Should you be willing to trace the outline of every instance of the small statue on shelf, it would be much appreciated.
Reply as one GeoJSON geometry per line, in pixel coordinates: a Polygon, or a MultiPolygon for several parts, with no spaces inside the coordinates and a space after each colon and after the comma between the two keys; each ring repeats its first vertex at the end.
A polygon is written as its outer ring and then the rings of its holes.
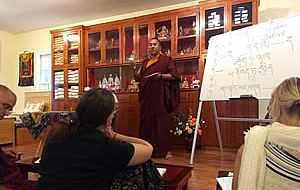
{"type": "Polygon", "coordinates": [[[105,88],[105,90],[108,86],[108,79],[107,81],[106,75],[104,75],[102,81],[102,88],[105,88]]]}
{"type": "Polygon", "coordinates": [[[192,23],[192,27],[190,33],[192,34],[190,35],[196,34],[196,21],[193,21],[192,23]]]}
{"type": "Polygon", "coordinates": [[[181,37],[183,36],[183,27],[181,25],[178,30],[178,36],[181,37]]]}
{"type": "Polygon", "coordinates": [[[169,33],[168,28],[164,25],[162,26],[156,30],[157,35],[158,39],[161,39],[159,40],[163,39],[167,39],[169,37],[169,33]]]}
{"type": "Polygon", "coordinates": [[[130,82],[130,84],[128,86],[128,91],[138,91],[138,82],[136,82],[133,78],[130,82]]]}
{"type": "Polygon", "coordinates": [[[113,75],[111,74],[109,74],[108,83],[108,88],[110,89],[114,87],[114,82],[113,75]]]}
{"type": "Polygon", "coordinates": [[[98,88],[102,88],[102,84],[100,79],[98,82],[98,88]]]}
{"type": "Polygon", "coordinates": [[[194,74],[192,77],[192,79],[191,88],[195,88],[196,89],[200,87],[200,80],[198,80],[195,76],[194,74]]]}
{"type": "Polygon", "coordinates": [[[110,46],[113,47],[114,45],[114,38],[111,38],[110,46]]]}
{"type": "Polygon", "coordinates": [[[116,75],[115,73],[114,85],[115,83],[115,90],[120,90],[121,89],[121,85],[120,80],[117,73],[116,75]]]}
{"type": "Polygon", "coordinates": [[[196,79],[192,81],[191,87],[195,89],[199,88],[200,86],[200,80],[196,79]]]}
{"type": "Polygon", "coordinates": [[[171,52],[170,49],[167,49],[167,52],[166,50],[164,54],[168,56],[171,56],[171,52]]]}
{"type": "Polygon", "coordinates": [[[187,78],[185,77],[181,87],[184,88],[189,88],[189,84],[187,78]]]}
{"type": "Polygon", "coordinates": [[[134,51],[132,51],[130,55],[127,59],[129,60],[127,61],[135,61],[136,60],[136,56],[134,51]]]}

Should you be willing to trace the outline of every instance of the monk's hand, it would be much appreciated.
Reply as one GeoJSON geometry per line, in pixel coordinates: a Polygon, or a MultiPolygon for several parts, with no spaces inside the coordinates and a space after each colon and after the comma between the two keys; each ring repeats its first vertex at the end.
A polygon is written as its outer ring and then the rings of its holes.
{"type": "Polygon", "coordinates": [[[133,52],[128,59],[130,66],[133,70],[136,70],[137,66],[136,65],[136,60],[135,55],[133,52]]]}
{"type": "Polygon", "coordinates": [[[156,80],[161,79],[162,75],[160,72],[157,72],[144,76],[144,78],[151,78],[152,80],[155,79],[156,80]]]}

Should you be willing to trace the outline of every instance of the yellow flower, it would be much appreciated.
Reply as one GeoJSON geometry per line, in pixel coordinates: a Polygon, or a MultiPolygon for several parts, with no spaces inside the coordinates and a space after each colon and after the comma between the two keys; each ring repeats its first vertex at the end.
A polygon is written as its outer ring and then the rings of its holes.
{"type": "Polygon", "coordinates": [[[193,133],[193,129],[189,128],[188,127],[187,132],[188,134],[192,134],[193,133]]]}

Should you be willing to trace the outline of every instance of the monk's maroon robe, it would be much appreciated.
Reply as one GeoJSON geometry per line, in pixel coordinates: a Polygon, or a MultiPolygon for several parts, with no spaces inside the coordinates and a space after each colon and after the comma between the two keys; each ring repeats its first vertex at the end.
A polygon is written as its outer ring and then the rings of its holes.
{"type": "Polygon", "coordinates": [[[0,185],[2,185],[8,188],[15,190],[35,190],[36,188],[36,182],[34,181],[24,180],[21,172],[17,165],[7,157],[4,153],[0,147],[0,185]]]}
{"type": "Polygon", "coordinates": [[[169,115],[170,109],[170,90],[171,82],[166,80],[161,80],[154,76],[146,78],[145,77],[157,72],[164,74],[171,74],[174,78],[174,80],[178,80],[179,78],[178,74],[174,60],[167,56],[160,55],[158,61],[146,68],[147,62],[149,61],[148,59],[143,62],[140,75],[138,79],[140,82],[139,88],[140,88],[139,96],[141,116],[140,129],[140,137],[146,140],[151,143],[154,149],[153,154],[154,157],[160,157],[165,156],[167,152],[171,150],[172,146],[170,128],[170,119],[169,115]]]}

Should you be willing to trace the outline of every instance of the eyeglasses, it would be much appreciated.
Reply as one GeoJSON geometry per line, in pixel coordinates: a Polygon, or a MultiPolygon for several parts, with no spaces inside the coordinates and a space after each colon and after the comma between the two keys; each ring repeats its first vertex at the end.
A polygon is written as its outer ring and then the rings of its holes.
{"type": "Polygon", "coordinates": [[[4,110],[7,110],[5,111],[9,114],[8,115],[12,113],[12,108],[13,108],[10,104],[4,103],[1,104],[4,110]]]}
{"type": "Polygon", "coordinates": [[[118,111],[118,109],[115,110],[111,113],[113,114],[111,114],[113,118],[114,118],[116,114],[118,111]]]}

